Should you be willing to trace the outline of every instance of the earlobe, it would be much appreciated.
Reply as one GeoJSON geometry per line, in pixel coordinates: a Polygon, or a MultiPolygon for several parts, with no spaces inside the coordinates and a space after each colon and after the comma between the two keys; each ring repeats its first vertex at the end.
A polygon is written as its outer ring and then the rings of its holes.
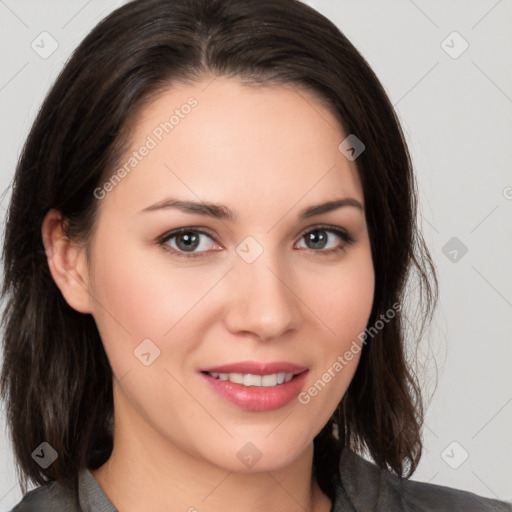
{"type": "Polygon", "coordinates": [[[85,248],[78,243],[69,239],[66,235],[63,228],[63,215],[58,211],[53,209],[48,212],[43,221],[41,232],[49,269],[51,274],[67,303],[74,309],[82,313],[91,313],[92,302],[89,287],[89,280],[85,248]]]}

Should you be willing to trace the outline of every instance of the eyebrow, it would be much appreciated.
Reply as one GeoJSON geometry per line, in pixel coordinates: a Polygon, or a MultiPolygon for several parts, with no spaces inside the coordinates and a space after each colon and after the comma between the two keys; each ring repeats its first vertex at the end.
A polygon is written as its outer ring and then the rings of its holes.
{"type": "MultiPolygon", "coordinates": [[[[233,222],[237,220],[238,216],[225,205],[206,202],[198,202],[178,199],[171,197],[147,207],[137,213],[143,213],[174,208],[186,213],[208,216],[214,218],[233,222]]],[[[354,198],[347,197],[326,202],[308,207],[301,211],[298,216],[298,220],[304,220],[314,216],[333,211],[343,207],[354,207],[364,213],[364,208],[360,202],[354,198]]]]}

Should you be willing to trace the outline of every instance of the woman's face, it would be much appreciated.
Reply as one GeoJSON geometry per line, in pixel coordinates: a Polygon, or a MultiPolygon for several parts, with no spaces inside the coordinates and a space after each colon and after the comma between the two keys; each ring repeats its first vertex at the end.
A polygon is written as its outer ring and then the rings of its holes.
{"type": "Polygon", "coordinates": [[[374,288],[374,274],[364,210],[363,191],[354,165],[337,148],[346,137],[331,112],[308,92],[284,87],[248,87],[234,79],[218,78],[197,84],[174,86],[145,108],[135,123],[130,151],[113,173],[117,176],[94,193],[99,200],[99,215],[90,247],[89,285],[90,305],[114,373],[114,391],[117,428],[133,428],[149,452],[158,445],[158,453],[177,451],[233,471],[269,470],[285,466],[305,451],[329,418],[348,387],[359,360],[359,334],[364,331],[371,311],[374,288]],[[302,215],[316,205],[343,200],[337,208],[302,215]],[[172,207],[175,200],[197,206],[172,207]],[[188,228],[180,236],[171,236],[173,230],[188,228]]]}

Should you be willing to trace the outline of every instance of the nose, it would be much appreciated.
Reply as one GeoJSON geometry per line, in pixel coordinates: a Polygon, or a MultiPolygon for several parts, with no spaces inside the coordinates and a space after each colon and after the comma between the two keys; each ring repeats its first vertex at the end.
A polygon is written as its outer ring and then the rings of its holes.
{"type": "Polygon", "coordinates": [[[279,338],[291,331],[299,329],[303,321],[300,308],[301,300],[293,288],[298,286],[290,268],[278,262],[278,257],[272,257],[266,250],[255,262],[248,263],[238,257],[235,263],[235,267],[228,277],[231,297],[225,317],[226,326],[231,333],[238,334],[250,334],[254,337],[264,341],[268,341],[279,338]]]}

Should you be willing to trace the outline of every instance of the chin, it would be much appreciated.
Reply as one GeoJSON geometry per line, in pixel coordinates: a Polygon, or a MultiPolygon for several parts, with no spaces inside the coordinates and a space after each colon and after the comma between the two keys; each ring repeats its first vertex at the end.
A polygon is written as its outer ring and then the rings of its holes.
{"type": "Polygon", "coordinates": [[[313,438],[304,439],[304,432],[292,434],[284,428],[282,433],[277,434],[277,430],[282,427],[276,425],[272,428],[277,428],[274,433],[271,429],[263,434],[253,435],[248,434],[237,436],[226,443],[216,443],[216,451],[205,457],[213,464],[226,470],[241,473],[254,473],[266,471],[276,471],[286,467],[302,456],[310,449],[313,454],[313,438]]]}

